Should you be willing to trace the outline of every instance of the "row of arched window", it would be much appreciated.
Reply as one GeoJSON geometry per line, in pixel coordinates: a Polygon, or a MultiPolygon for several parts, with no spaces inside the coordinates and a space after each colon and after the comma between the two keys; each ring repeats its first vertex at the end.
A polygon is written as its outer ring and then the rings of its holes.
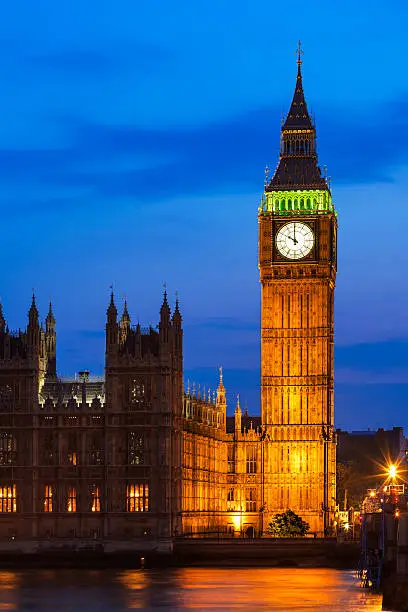
{"type": "Polygon", "coordinates": [[[283,144],[283,154],[303,155],[307,155],[313,152],[312,146],[312,142],[309,140],[285,140],[283,144]]]}
{"type": "Polygon", "coordinates": [[[282,211],[289,210],[317,210],[318,206],[317,198],[284,198],[280,199],[274,199],[274,209],[282,211]]]}

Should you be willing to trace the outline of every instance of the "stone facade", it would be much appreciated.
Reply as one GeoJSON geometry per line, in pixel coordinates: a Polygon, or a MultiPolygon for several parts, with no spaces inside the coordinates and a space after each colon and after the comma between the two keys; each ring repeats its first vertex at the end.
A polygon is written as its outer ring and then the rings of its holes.
{"type": "Polygon", "coordinates": [[[266,493],[265,506],[269,514],[288,508],[303,516],[315,533],[329,533],[332,528],[336,503],[336,467],[334,417],[334,297],[337,262],[337,222],[328,182],[322,176],[317,163],[315,127],[308,112],[303,90],[300,54],[296,86],[290,110],[282,126],[280,159],[272,179],[267,177],[264,196],[259,209],[259,261],[261,288],[261,417],[270,441],[267,453],[266,493]]]}
{"type": "Polygon", "coordinates": [[[56,342],[55,321],[51,306],[43,330],[34,299],[30,309],[28,326],[24,332],[9,332],[1,310],[0,327],[0,550],[7,541],[30,551],[35,544],[41,548],[103,544],[113,551],[127,548],[131,542],[165,546],[176,536],[259,534],[262,529],[263,475],[264,446],[269,442],[262,434],[259,419],[242,412],[238,401],[234,417],[227,417],[226,393],[221,370],[219,385],[214,395],[183,389],[182,370],[182,322],[178,303],[172,315],[165,295],[157,328],[132,327],[126,304],[120,319],[112,296],[107,312],[106,335],[106,372],[104,378],[91,378],[86,370],[73,379],[63,380],[56,375],[56,342]]]}

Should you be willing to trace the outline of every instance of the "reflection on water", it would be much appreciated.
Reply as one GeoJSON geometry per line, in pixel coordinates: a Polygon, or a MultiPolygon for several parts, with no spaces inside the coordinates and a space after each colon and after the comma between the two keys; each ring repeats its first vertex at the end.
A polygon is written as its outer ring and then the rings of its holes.
{"type": "Polygon", "coordinates": [[[283,612],[299,612],[304,611],[379,612],[381,608],[381,596],[368,593],[359,587],[351,572],[323,569],[301,569],[267,568],[243,569],[182,568],[184,569],[115,571],[107,570],[56,570],[0,571],[0,612],[11,610],[31,611],[122,612],[126,610],[161,610],[165,608],[172,610],[271,610],[283,612]]]}

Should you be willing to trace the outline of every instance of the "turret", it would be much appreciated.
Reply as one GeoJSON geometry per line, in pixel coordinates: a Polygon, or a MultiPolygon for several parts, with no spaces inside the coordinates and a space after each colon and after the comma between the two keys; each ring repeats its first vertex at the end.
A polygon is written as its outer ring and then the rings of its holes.
{"type": "Polygon", "coordinates": [[[120,320],[121,337],[122,343],[125,341],[128,335],[130,329],[131,323],[129,312],[128,314],[127,302],[125,298],[123,313],[120,320]]]}
{"type": "Polygon", "coordinates": [[[46,369],[46,377],[56,377],[56,334],[55,327],[56,321],[53,313],[51,300],[50,300],[48,313],[46,319],[45,341],[46,347],[47,364],[46,369]]]}
{"type": "Polygon", "coordinates": [[[40,339],[40,330],[38,310],[36,305],[35,296],[33,292],[32,301],[28,314],[27,338],[28,344],[29,349],[33,352],[39,347],[40,339]]]}
{"type": "Polygon", "coordinates": [[[117,313],[117,309],[114,302],[114,295],[112,289],[110,303],[107,310],[106,337],[106,353],[111,352],[114,348],[118,346],[118,334],[117,313]]]}
{"type": "Polygon", "coordinates": [[[182,322],[182,318],[179,307],[179,303],[178,296],[176,296],[175,308],[174,311],[172,321],[174,328],[177,329],[181,330],[182,322]]]}
{"type": "Polygon", "coordinates": [[[221,366],[219,369],[219,384],[217,390],[217,392],[216,403],[219,408],[224,407],[226,407],[226,395],[225,388],[223,382],[223,370],[221,366]]]}
{"type": "Polygon", "coordinates": [[[226,391],[223,382],[223,370],[221,366],[219,369],[219,384],[216,393],[216,404],[218,411],[221,415],[220,418],[223,426],[226,422],[226,412],[227,408],[226,399],[226,391]]]}
{"type": "Polygon", "coordinates": [[[174,310],[172,320],[172,324],[175,336],[175,349],[182,360],[183,339],[182,322],[182,317],[180,312],[178,296],[176,295],[175,309],[174,310]]]}
{"type": "Polygon", "coordinates": [[[237,397],[237,405],[234,413],[235,421],[235,436],[237,437],[241,434],[242,420],[242,413],[240,405],[239,394],[237,397]]]}
{"type": "Polygon", "coordinates": [[[164,291],[163,302],[160,311],[160,317],[159,328],[160,338],[161,342],[167,343],[169,338],[169,330],[171,326],[170,318],[171,314],[170,308],[167,299],[167,294],[166,290],[164,291]]]}

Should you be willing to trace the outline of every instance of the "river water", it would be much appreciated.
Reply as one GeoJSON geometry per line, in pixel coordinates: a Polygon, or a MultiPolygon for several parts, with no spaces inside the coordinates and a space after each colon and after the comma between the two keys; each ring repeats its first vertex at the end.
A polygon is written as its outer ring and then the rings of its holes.
{"type": "Polygon", "coordinates": [[[212,610],[270,610],[282,612],[320,611],[335,612],[379,612],[381,608],[381,597],[361,589],[352,572],[327,569],[241,568],[184,568],[161,570],[129,570],[123,571],[101,570],[50,570],[0,571],[0,611],[60,612],[121,612],[129,610],[212,610]]]}

